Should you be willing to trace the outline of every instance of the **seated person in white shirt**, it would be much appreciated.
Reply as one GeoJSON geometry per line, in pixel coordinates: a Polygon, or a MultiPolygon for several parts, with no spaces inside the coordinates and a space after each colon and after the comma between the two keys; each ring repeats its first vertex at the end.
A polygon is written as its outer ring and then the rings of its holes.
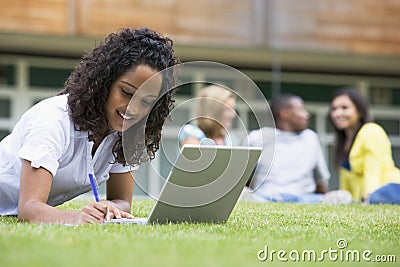
{"type": "Polygon", "coordinates": [[[290,94],[282,94],[272,99],[271,104],[271,110],[276,124],[276,128],[266,127],[252,131],[248,134],[247,145],[259,147],[263,147],[263,152],[250,184],[250,191],[253,199],[257,201],[290,202],[313,203],[320,202],[323,196],[328,190],[328,182],[330,178],[330,174],[328,170],[317,134],[312,130],[307,128],[309,118],[309,114],[305,107],[302,99],[298,96],[290,94]],[[268,154],[271,150],[275,152],[273,159],[272,164],[268,154]]]}

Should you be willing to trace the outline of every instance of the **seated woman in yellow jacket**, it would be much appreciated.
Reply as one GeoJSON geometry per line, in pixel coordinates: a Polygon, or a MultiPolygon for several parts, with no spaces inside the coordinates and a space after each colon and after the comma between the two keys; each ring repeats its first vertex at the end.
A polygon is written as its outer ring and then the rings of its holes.
{"type": "Polygon", "coordinates": [[[352,194],[354,201],[363,201],[371,203],[377,203],[400,204],[400,171],[395,165],[392,157],[391,144],[386,133],[382,127],[375,123],[368,122],[368,106],[365,100],[359,91],[354,88],[344,88],[337,91],[332,99],[330,106],[330,119],[335,129],[337,141],[335,155],[335,163],[339,170],[340,188],[348,191],[352,194]]]}

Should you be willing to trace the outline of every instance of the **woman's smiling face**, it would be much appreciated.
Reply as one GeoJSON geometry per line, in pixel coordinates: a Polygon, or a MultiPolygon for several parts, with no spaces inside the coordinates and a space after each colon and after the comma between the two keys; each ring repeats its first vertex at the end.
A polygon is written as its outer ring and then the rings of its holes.
{"type": "Polygon", "coordinates": [[[360,120],[360,113],[357,108],[348,95],[343,94],[336,97],[333,100],[330,107],[330,113],[331,119],[334,125],[340,130],[345,130],[351,128],[355,128],[359,124],[360,120]]]}
{"type": "Polygon", "coordinates": [[[159,70],[156,70],[147,65],[142,64],[137,66],[132,70],[128,70],[114,81],[111,86],[109,95],[105,106],[109,127],[116,131],[121,132],[130,127],[145,117],[149,113],[151,108],[158,97],[161,89],[162,79],[161,74],[157,74],[159,70]],[[140,90],[138,88],[144,85],[140,90]]]}

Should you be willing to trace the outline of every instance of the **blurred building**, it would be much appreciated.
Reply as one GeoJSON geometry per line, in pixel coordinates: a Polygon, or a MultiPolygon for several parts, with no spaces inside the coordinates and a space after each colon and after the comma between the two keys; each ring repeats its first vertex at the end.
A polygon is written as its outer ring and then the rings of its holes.
{"type": "MultiPolygon", "coordinates": [[[[175,40],[175,49],[182,62],[197,60],[207,60],[227,64],[242,71],[256,83],[267,99],[280,92],[291,92],[303,97],[312,116],[311,127],[316,130],[323,145],[326,157],[329,163],[333,138],[332,129],[327,120],[328,102],[333,91],[342,86],[353,85],[359,87],[370,100],[373,118],[384,127],[390,136],[397,165],[400,165],[400,45],[400,0],[377,1],[373,0],[236,0],[206,0],[202,1],[168,0],[149,1],[138,0],[0,0],[0,139],[8,134],[24,111],[42,99],[56,94],[84,52],[91,49],[108,34],[126,26],[152,28],[175,40]]],[[[138,172],[141,176],[140,187],[145,191],[158,192],[161,182],[152,178],[160,171],[165,177],[170,165],[164,152],[150,165],[146,165],[138,172]]],[[[164,132],[164,150],[177,151],[176,137],[171,129],[179,127],[190,118],[192,110],[186,109],[175,114],[175,120],[167,126],[164,132]]],[[[253,113],[239,103],[238,110],[241,119],[249,130],[257,128],[253,113]]],[[[177,96],[178,104],[194,95],[199,85],[185,85],[177,96]]],[[[253,101],[257,113],[266,112],[255,97],[253,101]]],[[[225,80],[221,77],[222,81],[233,87],[241,87],[233,80],[225,80]]],[[[330,188],[337,188],[337,179],[333,178],[330,188]]]]}

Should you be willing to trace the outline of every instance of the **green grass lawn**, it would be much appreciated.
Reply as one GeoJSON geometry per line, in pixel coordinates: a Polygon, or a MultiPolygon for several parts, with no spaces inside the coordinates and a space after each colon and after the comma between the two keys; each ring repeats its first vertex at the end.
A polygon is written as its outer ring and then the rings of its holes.
{"type": "MultiPolygon", "coordinates": [[[[136,225],[87,225],[70,227],[61,225],[44,225],[21,223],[14,217],[0,217],[0,266],[49,266],[53,267],[104,266],[240,266],[306,266],[318,264],[325,266],[400,266],[400,207],[387,205],[375,206],[349,205],[308,205],[273,203],[260,204],[240,202],[226,224],[189,224],[140,226],[136,225]],[[393,254],[396,262],[377,263],[374,259],[393,260],[393,254]],[[362,258],[364,253],[371,261],[367,262],[362,258]],[[343,248],[338,247],[338,239],[341,246],[348,244],[343,248]],[[294,261],[299,255],[299,262],[294,261]],[[361,256],[357,262],[357,254],[361,256]],[[315,251],[315,263],[313,257],[315,251]]],[[[133,214],[139,217],[146,217],[154,202],[141,200],[133,202],[133,214]]],[[[86,201],[71,201],[61,207],[67,209],[77,209],[84,205],[86,201]]]]}

